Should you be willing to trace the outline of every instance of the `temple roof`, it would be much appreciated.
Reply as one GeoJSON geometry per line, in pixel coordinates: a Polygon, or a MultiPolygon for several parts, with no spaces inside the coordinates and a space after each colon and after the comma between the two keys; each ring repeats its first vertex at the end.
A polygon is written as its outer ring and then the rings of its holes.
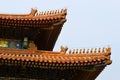
{"type": "Polygon", "coordinates": [[[66,9],[57,10],[53,11],[54,10],[45,12],[39,12],[35,9],[31,9],[31,12],[28,14],[0,14],[0,21],[2,22],[1,25],[8,26],[23,26],[32,27],[30,26],[34,27],[32,26],[37,27],[44,27],[39,25],[43,24],[47,24],[45,25],[49,24],[53,24],[54,22],[54,24],[59,22],[64,23],[66,21],[66,17],[67,11],[66,9]]]}
{"type": "MultiPolygon", "coordinates": [[[[62,47],[60,52],[46,51],[41,50],[37,50],[37,47],[35,46],[33,46],[28,49],[16,49],[4,48],[0,48],[0,64],[3,68],[5,64],[7,67],[12,67],[14,66],[24,68],[33,68],[37,70],[38,69],[39,71],[43,70],[44,73],[44,69],[45,70],[49,71],[48,72],[53,70],[58,71],[60,70],[61,74],[60,72],[59,76],[62,75],[62,70],[65,73],[64,76],[68,76],[69,75],[70,78],[71,75],[73,79],[69,79],[72,80],[80,80],[78,79],[87,80],[95,80],[96,78],[106,66],[112,63],[111,59],[110,58],[111,52],[111,48],[102,48],[88,49],[83,49],[77,50],[79,49],[73,50],[69,50],[71,51],[67,52],[67,48],[62,47]],[[70,72],[70,76],[69,74],[69,70],[70,72]],[[41,70],[39,70],[40,68],[41,70]],[[72,71],[72,75],[71,73],[72,71]],[[86,76],[87,74],[87,78],[86,76]]],[[[53,72],[49,73],[51,74],[55,73],[53,72]]],[[[44,75],[48,77],[47,74],[45,74],[44,75]]],[[[57,76],[55,75],[55,77],[59,77],[57,76]]],[[[38,77],[38,74],[37,75],[38,77]]],[[[46,73],[46,71],[45,72],[46,73]]]]}
{"type": "Polygon", "coordinates": [[[39,50],[49,50],[49,51],[53,50],[55,43],[61,31],[63,25],[66,21],[67,10],[65,9],[58,10],[52,11],[54,10],[45,12],[39,12],[35,9],[31,9],[31,12],[28,14],[0,14],[0,38],[7,39],[12,39],[21,40],[25,38],[23,37],[27,37],[30,41],[34,41],[34,42],[37,46],[39,50]]]}
{"type": "Polygon", "coordinates": [[[97,49],[91,50],[83,50],[85,49],[78,51],[79,50],[73,51],[71,53],[71,51],[67,53],[63,51],[59,52],[45,51],[43,51],[35,49],[32,48],[32,49],[23,50],[19,49],[12,49],[4,48],[0,48],[0,59],[7,60],[14,60],[18,61],[33,62],[45,63],[50,64],[52,63],[52,65],[55,64],[62,64],[70,66],[70,65],[74,67],[74,66],[78,66],[81,67],[79,66],[95,65],[106,65],[111,64],[110,55],[111,53],[110,48],[102,49],[95,50],[97,49]]]}
{"type": "Polygon", "coordinates": [[[79,49],[74,50],[70,50],[68,53],[67,50],[69,48],[61,47],[61,51],[58,52],[52,51],[56,41],[61,31],[62,27],[66,20],[66,18],[67,10],[65,9],[53,11],[43,12],[39,12],[35,9],[31,9],[31,12],[28,14],[0,14],[0,39],[7,39],[11,40],[13,39],[17,40],[21,40],[27,37],[30,41],[33,41],[33,43],[30,43],[28,49],[24,49],[4,48],[0,48],[0,65],[14,66],[31,67],[39,68],[44,69],[49,69],[64,70],[75,69],[80,71],[80,72],[77,77],[79,78],[77,80],[80,78],[82,79],[80,80],[94,80],[98,75],[105,67],[107,65],[111,64],[112,62],[110,58],[111,52],[111,48],[107,48],[83,49],[77,50],[79,49]],[[86,74],[89,74],[87,78],[86,79],[86,74]],[[92,72],[88,71],[90,70],[94,70],[92,72]],[[96,68],[96,70],[93,69],[96,68]],[[80,70],[83,69],[85,70],[80,70]],[[92,69],[91,67],[92,65],[92,69]]]}

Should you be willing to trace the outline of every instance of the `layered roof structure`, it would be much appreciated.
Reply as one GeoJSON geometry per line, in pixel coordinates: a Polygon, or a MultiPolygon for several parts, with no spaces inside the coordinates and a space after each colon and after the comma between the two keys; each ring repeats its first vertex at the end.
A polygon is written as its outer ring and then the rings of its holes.
{"type": "Polygon", "coordinates": [[[35,9],[31,9],[31,12],[28,14],[0,14],[0,38],[5,38],[14,39],[14,38],[18,39],[18,40],[27,36],[29,40],[30,40],[34,41],[38,48],[38,49],[45,50],[51,50],[49,51],[53,50],[53,48],[60,32],[64,23],[66,20],[66,18],[67,10],[65,9],[58,10],[45,12],[40,12],[40,13],[35,9]]]}
{"type": "MultiPolygon", "coordinates": [[[[101,49],[98,49],[96,52],[96,49],[94,50],[89,51],[89,48],[88,50],[84,50],[84,49],[79,51],[69,52],[70,53],[61,52],[45,51],[38,50],[34,49],[20,50],[22,49],[14,49],[0,48],[0,59],[9,60],[24,61],[28,62],[30,61],[36,63],[34,62],[45,63],[44,66],[49,67],[47,68],[51,68],[48,66],[50,64],[54,66],[52,67],[59,68],[63,69],[60,67],[68,68],[70,68],[66,66],[71,66],[71,68],[80,68],[80,66],[95,65],[107,65],[111,64],[110,56],[111,54],[110,48],[106,48],[106,49],[103,48],[101,52],[101,49]],[[61,67],[58,65],[61,64],[62,64],[61,67]],[[46,64],[47,62],[47,65],[46,64]]],[[[30,66],[34,66],[38,67],[38,65],[32,64],[34,65],[30,65],[30,66]]],[[[9,65],[9,62],[8,63],[9,65]]]]}
{"type": "Polygon", "coordinates": [[[14,40],[14,39],[19,41],[20,40],[24,39],[26,36],[29,40],[35,42],[33,43],[29,43],[29,47],[27,49],[7,48],[0,48],[0,77],[2,76],[9,77],[13,77],[20,78],[20,77],[28,79],[49,80],[95,80],[96,78],[106,66],[112,63],[111,59],[110,58],[111,52],[111,48],[107,47],[109,48],[81,49],[72,50],[66,51],[69,49],[68,48],[61,46],[61,50],[57,52],[53,51],[52,51],[56,41],[59,35],[63,25],[65,23],[66,19],[67,10],[65,9],[53,11],[43,12],[39,13],[36,9],[31,9],[31,12],[28,14],[0,14],[0,39],[4,40],[5,39],[14,40]]]}

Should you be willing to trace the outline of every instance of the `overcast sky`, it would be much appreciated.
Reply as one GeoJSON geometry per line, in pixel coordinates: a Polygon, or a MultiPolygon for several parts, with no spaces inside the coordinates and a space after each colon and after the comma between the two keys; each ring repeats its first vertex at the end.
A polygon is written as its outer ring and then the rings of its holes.
{"type": "Polygon", "coordinates": [[[57,51],[58,51],[61,45],[68,46],[69,49],[74,49],[79,48],[77,49],[84,48],[94,48],[111,46],[112,50],[112,58],[113,62],[112,65],[106,67],[106,68],[99,76],[96,80],[119,80],[120,76],[120,51],[119,47],[120,43],[120,0],[1,0],[0,3],[0,13],[29,13],[31,8],[37,8],[38,10],[39,11],[58,10],[58,9],[67,8],[68,12],[67,17],[67,21],[64,25],[60,35],[56,43],[54,50],[57,51]]]}

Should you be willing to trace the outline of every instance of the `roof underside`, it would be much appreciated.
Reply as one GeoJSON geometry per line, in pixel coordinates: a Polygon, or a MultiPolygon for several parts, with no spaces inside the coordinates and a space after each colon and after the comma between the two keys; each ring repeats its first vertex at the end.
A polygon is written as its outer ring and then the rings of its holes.
{"type": "Polygon", "coordinates": [[[5,38],[10,39],[23,39],[24,37],[28,37],[28,39],[34,41],[34,42],[37,46],[39,50],[53,50],[55,43],[59,35],[63,25],[66,20],[66,13],[67,15],[66,9],[59,10],[53,11],[51,11],[39,13],[36,11],[38,10],[32,9],[30,13],[31,14],[15,15],[17,14],[12,15],[14,14],[0,14],[0,38],[7,39],[5,38]]]}

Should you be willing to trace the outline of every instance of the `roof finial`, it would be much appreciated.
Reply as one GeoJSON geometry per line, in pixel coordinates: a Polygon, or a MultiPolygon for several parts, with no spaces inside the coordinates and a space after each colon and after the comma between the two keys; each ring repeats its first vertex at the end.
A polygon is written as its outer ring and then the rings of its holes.
{"type": "Polygon", "coordinates": [[[109,46],[107,49],[106,47],[106,52],[109,53],[110,56],[111,52],[111,48],[109,46]]]}
{"type": "Polygon", "coordinates": [[[69,50],[69,54],[73,53],[71,52],[73,51],[69,50]]]}
{"type": "Polygon", "coordinates": [[[98,48],[98,53],[102,52],[101,51],[101,48],[98,48]]]}
{"type": "Polygon", "coordinates": [[[89,53],[89,49],[87,49],[86,53],[89,53]]]}
{"type": "Polygon", "coordinates": [[[76,49],[76,54],[78,54],[78,49],[76,49]]]}
{"type": "Polygon", "coordinates": [[[104,53],[105,52],[105,48],[103,47],[102,49],[102,53],[104,53]]]}
{"type": "Polygon", "coordinates": [[[84,47],[83,52],[84,54],[86,49],[84,47]]]}
{"type": "Polygon", "coordinates": [[[37,9],[33,8],[31,8],[31,10],[30,15],[35,16],[36,12],[37,14],[37,9]]]}
{"type": "Polygon", "coordinates": [[[80,55],[82,53],[82,49],[80,49],[79,52],[80,55]]]}
{"type": "Polygon", "coordinates": [[[36,51],[37,49],[36,44],[35,46],[34,42],[30,42],[29,45],[29,46],[28,50],[32,51],[36,51]]]}
{"type": "Polygon", "coordinates": [[[90,51],[90,53],[93,53],[93,48],[91,48],[90,51]]]}
{"type": "Polygon", "coordinates": [[[66,53],[68,49],[69,48],[61,46],[61,51],[59,52],[63,52],[66,53]]]}
{"type": "Polygon", "coordinates": [[[95,48],[94,51],[94,53],[97,53],[97,48],[95,48]]]}
{"type": "Polygon", "coordinates": [[[74,54],[75,53],[75,49],[74,48],[72,53],[74,54]]]}

